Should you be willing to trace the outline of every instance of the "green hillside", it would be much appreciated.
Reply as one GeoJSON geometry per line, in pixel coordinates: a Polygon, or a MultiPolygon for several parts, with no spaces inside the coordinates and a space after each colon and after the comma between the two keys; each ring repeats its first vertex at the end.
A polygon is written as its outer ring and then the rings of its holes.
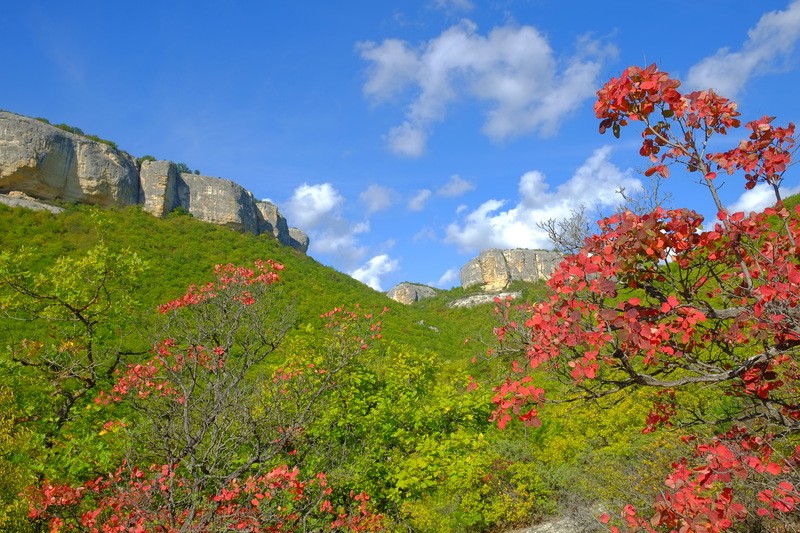
{"type": "MultiPolygon", "coordinates": [[[[316,317],[338,305],[359,303],[366,308],[390,308],[385,324],[388,333],[399,334],[419,347],[433,349],[450,359],[464,358],[463,339],[473,334],[475,311],[455,309],[446,313],[429,313],[400,304],[346,275],[324,266],[309,257],[279,243],[269,235],[254,236],[196,220],[188,215],[176,215],[163,220],[155,218],[135,207],[122,210],[103,210],[87,206],[74,206],[59,215],[0,206],[0,221],[5,229],[0,239],[4,251],[26,250],[32,254],[34,268],[41,268],[56,257],[67,255],[77,256],[101,241],[116,250],[130,249],[147,262],[146,283],[137,289],[136,297],[143,309],[154,310],[157,305],[180,295],[189,284],[210,281],[214,264],[232,263],[238,265],[252,264],[255,259],[273,259],[285,265],[281,288],[300,320],[316,317]]],[[[448,292],[433,301],[447,302],[448,292]]],[[[488,313],[478,310],[478,316],[489,317],[488,313]]]]}
{"type": "MultiPolygon", "coordinates": [[[[446,303],[466,293],[458,288],[408,307],[268,237],[243,234],[178,214],[159,220],[134,208],[113,211],[74,205],[59,215],[0,206],[0,273],[4,277],[0,302],[0,497],[7,507],[0,515],[0,531],[46,531],[46,513],[28,519],[29,505],[38,501],[26,487],[49,483],[77,485],[110,473],[125,460],[147,465],[165,462],[158,450],[175,429],[159,423],[172,418],[175,405],[153,395],[107,401],[127,368],[148,368],[154,344],[166,338],[197,344],[196,337],[220,345],[222,333],[230,336],[231,368],[248,357],[252,331],[264,331],[281,341],[231,383],[222,417],[232,435],[251,435],[270,452],[252,463],[253,443],[226,448],[224,460],[203,468],[233,469],[244,477],[287,464],[308,478],[324,471],[332,489],[328,499],[341,511],[352,507],[351,494],[369,493],[372,512],[379,513],[391,531],[498,531],[531,524],[561,508],[586,519],[587,530],[598,526],[593,506],[648,501],[680,447],[673,434],[643,435],[640,431],[651,399],[645,391],[616,401],[546,405],[541,428],[510,427],[501,432],[490,420],[492,389],[503,381],[513,353],[484,357],[496,323],[492,305],[453,310],[446,303]],[[245,309],[240,328],[230,327],[230,309],[240,307],[241,295],[205,315],[188,309],[162,316],[156,306],[185,295],[187,287],[214,281],[214,264],[252,265],[256,259],[272,259],[284,265],[278,282],[266,288],[264,304],[245,309]],[[337,315],[342,321],[327,329],[322,314],[343,307],[359,316],[337,315]],[[302,431],[290,438],[284,432],[287,420],[302,420],[302,431]],[[88,301],[79,313],[66,303],[88,301]],[[74,316],[89,317],[91,332],[74,316]],[[285,338],[275,331],[288,324],[285,338]]],[[[211,476],[180,463],[186,478],[205,480],[201,494],[215,491],[211,476]]],[[[542,284],[519,284],[526,300],[533,301],[545,293],[542,284]]],[[[188,418],[185,424],[203,426],[205,412],[188,418]]],[[[173,380],[199,377],[174,374],[173,380]]]]}

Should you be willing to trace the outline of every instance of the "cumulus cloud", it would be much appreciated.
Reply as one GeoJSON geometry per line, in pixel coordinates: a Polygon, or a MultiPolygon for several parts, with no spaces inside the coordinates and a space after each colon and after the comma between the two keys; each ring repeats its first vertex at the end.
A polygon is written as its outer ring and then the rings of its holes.
{"type": "Polygon", "coordinates": [[[321,221],[331,217],[343,203],[344,199],[330,183],[311,185],[304,183],[295,189],[293,195],[285,207],[286,212],[291,214],[292,221],[300,227],[309,228],[317,226],[321,221]]]}
{"type": "Polygon", "coordinates": [[[784,11],[772,11],[763,15],[755,26],[748,31],[748,38],[737,52],[724,47],[713,55],[702,60],[690,69],[686,81],[687,86],[693,89],[703,89],[712,88],[726,97],[734,98],[750,78],[783,68],[785,63],[795,60],[795,46],[800,37],[800,0],[793,0],[784,11]]]}
{"type": "Polygon", "coordinates": [[[326,254],[334,258],[335,262],[347,269],[354,268],[366,253],[366,248],[359,244],[357,236],[370,230],[369,222],[352,223],[344,219],[341,212],[345,199],[330,183],[309,185],[305,183],[296,188],[291,198],[282,208],[289,220],[308,234],[310,239],[309,255],[326,254]]]}
{"type": "Polygon", "coordinates": [[[410,211],[414,211],[418,212],[423,210],[427,202],[432,195],[432,191],[426,189],[422,189],[415,194],[409,201],[407,206],[410,211]]]}
{"type": "Polygon", "coordinates": [[[474,189],[475,188],[474,184],[464,179],[457,175],[453,175],[448,182],[436,191],[437,195],[445,197],[458,197],[474,189]]]}
{"type": "Polygon", "coordinates": [[[501,140],[532,132],[547,136],[555,133],[561,121],[584,101],[594,96],[598,78],[604,59],[617,53],[614,48],[583,37],[578,44],[579,54],[561,61],[557,59],[545,36],[534,27],[509,25],[495,28],[487,35],[480,35],[474,22],[465,20],[416,49],[404,41],[389,39],[380,43],[364,42],[357,44],[361,57],[370,63],[363,89],[365,95],[377,105],[405,94],[410,100],[403,123],[390,129],[386,139],[390,149],[400,156],[419,157],[424,153],[428,135],[434,124],[445,119],[448,107],[462,97],[469,97],[486,103],[488,108],[482,131],[494,140],[501,140]]]}
{"type": "Polygon", "coordinates": [[[364,264],[350,273],[352,277],[366,284],[376,290],[381,292],[381,278],[384,276],[397,270],[399,266],[399,261],[390,258],[388,254],[382,254],[374,257],[364,264]]]}
{"type": "Polygon", "coordinates": [[[424,154],[427,141],[427,133],[423,125],[411,123],[407,121],[400,125],[391,128],[385,138],[392,152],[405,157],[416,158],[424,154]]]}
{"type": "MultiPolygon", "coordinates": [[[[759,183],[752,189],[745,192],[732,204],[727,208],[731,212],[737,212],[741,211],[747,213],[753,211],[758,212],[768,207],[775,205],[776,201],[775,195],[771,186],[763,183],[759,183]]],[[[796,193],[800,192],[800,186],[787,188],[781,187],[781,196],[785,198],[796,193]]]]}
{"type": "Polygon", "coordinates": [[[446,289],[451,288],[460,282],[460,272],[456,269],[448,269],[439,279],[438,281],[428,284],[436,287],[446,289]]]}
{"type": "Polygon", "coordinates": [[[536,224],[551,219],[559,220],[567,217],[580,206],[612,207],[619,203],[620,198],[616,191],[623,187],[628,193],[642,190],[642,185],[630,170],[623,171],[610,162],[611,148],[606,146],[595,151],[575,172],[571,178],[551,191],[545,175],[537,171],[530,171],[521,176],[518,187],[519,197],[513,206],[503,209],[510,202],[506,200],[490,199],[465,215],[462,220],[451,223],[446,229],[445,241],[457,245],[461,251],[471,252],[492,248],[549,248],[551,244],[545,231],[536,224]]]}
{"type": "Polygon", "coordinates": [[[409,47],[408,43],[395,39],[386,39],[378,46],[370,42],[358,44],[362,59],[373,62],[368,71],[367,80],[363,88],[364,93],[376,103],[380,103],[391,99],[404,89],[410,83],[414,80],[419,67],[417,54],[409,47]]]}
{"type": "Polygon", "coordinates": [[[390,207],[394,202],[397,192],[390,188],[377,185],[371,185],[359,195],[359,200],[366,206],[368,214],[384,210],[390,207]]]}

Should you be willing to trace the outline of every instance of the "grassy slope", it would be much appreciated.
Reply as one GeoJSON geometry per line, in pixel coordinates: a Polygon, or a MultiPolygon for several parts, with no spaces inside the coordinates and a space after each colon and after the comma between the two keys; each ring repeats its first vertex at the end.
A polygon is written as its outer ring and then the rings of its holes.
{"type": "Polygon", "coordinates": [[[404,306],[348,276],[323,265],[311,258],[279,243],[269,235],[253,236],[199,221],[187,216],[157,219],[136,208],[104,210],[87,206],[75,206],[58,215],[0,205],[0,246],[3,250],[14,251],[24,248],[34,256],[34,269],[41,268],[62,254],[79,254],[102,240],[113,250],[130,249],[149,262],[147,280],[136,296],[144,309],[153,309],[159,304],[181,295],[189,284],[198,284],[211,280],[213,265],[221,263],[247,265],[258,259],[273,259],[284,264],[282,289],[294,308],[299,323],[315,320],[320,314],[338,306],[351,307],[358,304],[367,309],[390,308],[384,320],[384,333],[391,339],[420,348],[433,350],[449,361],[469,360],[462,341],[467,337],[491,333],[489,305],[476,309],[448,309],[444,303],[454,297],[447,291],[425,306],[404,306]]]}

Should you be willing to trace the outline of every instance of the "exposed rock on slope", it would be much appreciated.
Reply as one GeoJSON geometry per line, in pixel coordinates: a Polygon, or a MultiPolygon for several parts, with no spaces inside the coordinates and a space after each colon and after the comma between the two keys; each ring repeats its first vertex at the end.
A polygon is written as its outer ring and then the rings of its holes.
{"type": "Polygon", "coordinates": [[[5,112],[0,112],[0,191],[21,191],[36,199],[49,200],[61,199],[70,202],[94,204],[108,207],[136,204],[140,202],[140,189],[138,171],[135,159],[127,153],[120,152],[105,144],[94,141],[80,135],[66,132],[37,120],[5,112]]]}
{"type": "Polygon", "coordinates": [[[436,290],[428,286],[404,282],[394,287],[387,292],[387,296],[392,299],[401,303],[408,305],[423,299],[432,297],[436,295],[436,290]]]}
{"type": "Polygon", "coordinates": [[[513,300],[521,297],[521,292],[502,292],[498,293],[485,293],[473,295],[455,300],[446,305],[451,308],[470,308],[494,302],[497,297],[501,300],[511,299],[513,300]]]}
{"type": "Polygon", "coordinates": [[[179,205],[177,194],[180,177],[175,164],[169,161],[142,161],[140,171],[140,180],[143,193],[142,203],[145,211],[157,217],[164,217],[179,205]]]}
{"type": "Polygon", "coordinates": [[[38,120],[6,112],[0,112],[0,192],[18,191],[40,200],[61,200],[109,207],[141,204],[145,211],[159,217],[165,216],[179,206],[201,220],[257,234],[270,233],[282,243],[305,253],[309,245],[308,236],[300,229],[290,228],[276,206],[268,202],[257,202],[250,191],[231,181],[215,177],[179,173],[176,165],[169,161],[143,161],[140,166],[131,155],[81,135],[67,132],[38,120]]]}
{"type": "Polygon", "coordinates": [[[178,195],[179,205],[185,208],[196,218],[216,224],[230,227],[237,230],[259,234],[259,212],[252,194],[241,186],[229,180],[200,175],[181,173],[177,191],[178,195]]]}
{"type": "Polygon", "coordinates": [[[484,250],[478,257],[467,263],[460,271],[461,286],[465,288],[481,285],[484,291],[497,291],[505,289],[514,281],[522,281],[529,282],[547,279],[558,266],[563,258],[561,254],[552,251],[521,249],[506,250],[494,249],[484,250]]]}
{"type": "Polygon", "coordinates": [[[62,212],[63,208],[44,203],[34,199],[18,191],[14,191],[8,194],[0,194],[0,203],[13,207],[22,207],[33,210],[44,210],[56,214],[62,212]]]}

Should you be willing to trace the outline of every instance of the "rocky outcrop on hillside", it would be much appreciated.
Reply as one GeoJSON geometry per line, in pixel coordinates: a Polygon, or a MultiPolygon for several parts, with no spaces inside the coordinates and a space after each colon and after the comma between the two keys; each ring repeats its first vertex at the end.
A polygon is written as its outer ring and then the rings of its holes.
{"type": "Polygon", "coordinates": [[[38,200],[94,204],[105,207],[133,205],[141,205],[146,212],[161,218],[180,206],[200,220],[258,234],[269,233],[282,243],[305,253],[310,245],[307,235],[299,228],[290,228],[276,206],[268,202],[257,202],[249,191],[234,182],[220,178],[179,172],[175,163],[168,161],[144,161],[140,164],[132,156],[109,145],[78,134],[67,132],[41,121],[0,110],[0,193],[16,191],[38,200]]]}
{"type": "Polygon", "coordinates": [[[164,217],[179,205],[177,191],[180,178],[176,165],[169,161],[142,161],[140,169],[140,180],[142,191],[141,202],[145,211],[157,217],[164,217]]]}
{"type": "Polygon", "coordinates": [[[308,249],[309,243],[309,238],[303,231],[293,227],[289,227],[286,220],[280,213],[277,206],[267,201],[259,201],[255,204],[259,213],[258,224],[258,234],[268,233],[272,234],[278,241],[285,245],[291,246],[304,252],[308,249]]]}
{"type": "Polygon", "coordinates": [[[387,292],[387,296],[394,300],[407,305],[414,303],[423,299],[432,297],[436,295],[436,290],[431,287],[424,285],[405,282],[394,287],[387,292]]]}
{"type": "Polygon", "coordinates": [[[521,298],[521,292],[500,292],[498,293],[482,293],[469,296],[452,301],[446,305],[450,308],[470,308],[490,303],[494,303],[496,299],[505,300],[509,299],[513,300],[521,298]]]}
{"type": "Polygon", "coordinates": [[[139,203],[140,189],[136,160],[128,154],[116,150],[110,146],[54,127],[36,120],[6,112],[0,112],[0,191],[20,191],[34,198],[45,200],[60,199],[69,202],[97,204],[103,206],[121,206],[139,203]]]}
{"type": "Polygon", "coordinates": [[[0,194],[0,203],[12,207],[22,207],[33,210],[48,211],[52,213],[57,214],[63,211],[63,208],[41,202],[30,197],[19,191],[14,191],[8,194],[0,194]]]}
{"type": "Polygon", "coordinates": [[[177,188],[178,204],[186,209],[196,218],[216,224],[230,227],[237,230],[250,232],[255,234],[259,234],[259,211],[252,193],[232,181],[209,176],[181,173],[177,188]]]}
{"type": "Polygon", "coordinates": [[[466,288],[480,285],[484,291],[499,291],[505,289],[514,281],[521,281],[530,282],[547,279],[558,266],[564,256],[556,252],[542,250],[516,249],[508,250],[491,249],[481,252],[479,256],[468,262],[460,271],[461,287],[466,288]]]}

